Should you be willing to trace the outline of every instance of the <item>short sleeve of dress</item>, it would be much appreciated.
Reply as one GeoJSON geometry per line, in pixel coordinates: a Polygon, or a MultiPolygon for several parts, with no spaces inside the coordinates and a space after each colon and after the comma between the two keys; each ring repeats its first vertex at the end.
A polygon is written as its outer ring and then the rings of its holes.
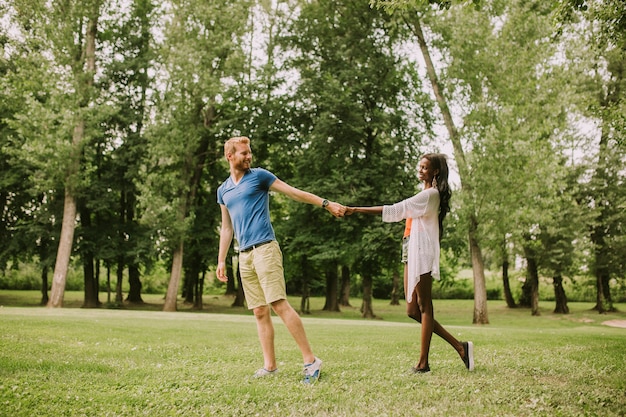
{"type": "Polygon", "coordinates": [[[425,215],[431,207],[432,208],[433,204],[429,204],[433,195],[438,195],[438,191],[434,188],[430,188],[419,193],[407,199],[392,205],[387,205],[383,206],[382,220],[385,222],[397,222],[409,218],[416,218],[425,215]]]}

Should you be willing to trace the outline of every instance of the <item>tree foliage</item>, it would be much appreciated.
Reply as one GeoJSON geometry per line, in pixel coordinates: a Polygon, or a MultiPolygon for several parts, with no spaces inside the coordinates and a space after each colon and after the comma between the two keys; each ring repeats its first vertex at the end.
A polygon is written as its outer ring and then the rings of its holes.
{"type": "MultiPolygon", "coordinates": [[[[255,162],[295,186],[347,205],[388,205],[415,194],[418,186],[414,170],[421,152],[447,149],[432,87],[421,60],[412,19],[416,19],[434,63],[442,95],[458,135],[453,164],[461,171],[463,190],[455,190],[443,251],[467,261],[471,258],[459,232],[471,229],[489,267],[503,268],[524,257],[530,277],[552,277],[557,292],[566,279],[587,275],[595,277],[599,311],[611,309],[611,290],[623,284],[626,265],[624,163],[626,21],[623,2],[573,0],[541,1],[477,1],[393,0],[368,3],[356,1],[167,1],[8,1],[2,4],[0,75],[0,269],[38,261],[42,275],[42,301],[47,303],[47,271],[57,262],[55,306],[62,300],[63,265],[83,268],[86,308],[99,306],[100,269],[117,272],[116,302],[122,304],[122,282],[128,274],[128,301],[141,302],[141,274],[160,261],[170,269],[166,309],[175,310],[181,282],[185,299],[201,308],[202,280],[216,262],[219,211],[214,192],[228,174],[221,147],[227,138],[239,134],[251,136],[255,162]]],[[[271,214],[284,252],[289,292],[302,294],[304,307],[310,294],[326,294],[328,309],[337,309],[339,277],[364,297],[363,314],[373,316],[367,301],[378,281],[398,274],[401,224],[384,224],[374,215],[335,219],[322,210],[274,195],[271,214]]]]}

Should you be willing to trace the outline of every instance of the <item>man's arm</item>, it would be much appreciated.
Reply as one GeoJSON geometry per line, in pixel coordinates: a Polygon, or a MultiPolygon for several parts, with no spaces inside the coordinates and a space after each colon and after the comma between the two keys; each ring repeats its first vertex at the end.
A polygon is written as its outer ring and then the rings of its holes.
{"type": "MultiPolygon", "coordinates": [[[[271,191],[279,192],[296,201],[322,207],[324,199],[309,192],[307,192],[291,186],[277,178],[270,187],[271,191]]],[[[345,207],[339,203],[333,202],[328,202],[330,203],[324,208],[329,211],[334,217],[342,217],[345,212],[345,207]]]]}
{"type": "Polygon", "coordinates": [[[222,217],[220,233],[218,260],[218,264],[216,274],[218,279],[223,282],[227,282],[228,278],[226,272],[226,266],[225,261],[232,242],[233,232],[232,222],[228,210],[224,204],[220,205],[222,217]]]}

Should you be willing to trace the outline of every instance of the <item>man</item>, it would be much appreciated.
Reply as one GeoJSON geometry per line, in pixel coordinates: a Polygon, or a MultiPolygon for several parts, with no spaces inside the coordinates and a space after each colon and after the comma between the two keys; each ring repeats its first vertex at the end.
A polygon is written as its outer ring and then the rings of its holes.
{"type": "Polygon", "coordinates": [[[276,240],[269,213],[269,191],[279,192],[296,201],[316,205],[328,211],[335,217],[342,217],[346,211],[344,206],[290,186],[265,169],[259,168],[251,168],[252,154],[248,137],[233,137],[224,144],[224,153],[230,168],[230,176],[217,190],[217,199],[221,208],[222,220],[218,258],[217,277],[221,282],[226,282],[225,260],[234,234],[239,245],[239,265],[245,297],[249,309],[253,310],[264,358],[264,367],[255,372],[254,377],[272,376],[278,372],[274,347],[274,329],[272,324],[270,307],[281,318],[300,349],[304,363],[304,383],[313,383],[320,377],[322,361],[314,355],[310,346],[300,317],[287,300],[281,250],[276,240]]]}

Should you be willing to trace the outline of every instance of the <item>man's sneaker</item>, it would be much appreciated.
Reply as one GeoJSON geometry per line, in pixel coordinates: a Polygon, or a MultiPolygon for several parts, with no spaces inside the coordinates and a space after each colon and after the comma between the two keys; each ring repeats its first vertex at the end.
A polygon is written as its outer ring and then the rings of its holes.
{"type": "Polygon", "coordinates": [[[473,371],[474,369],[474,364],[473,343],[470,341],[466,342],[462,342],[464,353],[463,361],[466,367],[469,371],[473,371]]]}
{"type": "Polygon", "coordinates": [[[257,370],[253,376],[255,378],[260,378],[269,376],[273,376],[277,374],[278,372],[278,368],[275,369],[271,371],[266,370],[268,369],[262,368],[258,370],[257,370]]]}
{"type": "Polygon", "coordinates": [[[314,362],[310,364],[304,365],[304,377],[302,382],[305,384],[312,384],[316,382],[320,377],[321,372],[322,362],[319,358],[315,357],[314,362]]]}

